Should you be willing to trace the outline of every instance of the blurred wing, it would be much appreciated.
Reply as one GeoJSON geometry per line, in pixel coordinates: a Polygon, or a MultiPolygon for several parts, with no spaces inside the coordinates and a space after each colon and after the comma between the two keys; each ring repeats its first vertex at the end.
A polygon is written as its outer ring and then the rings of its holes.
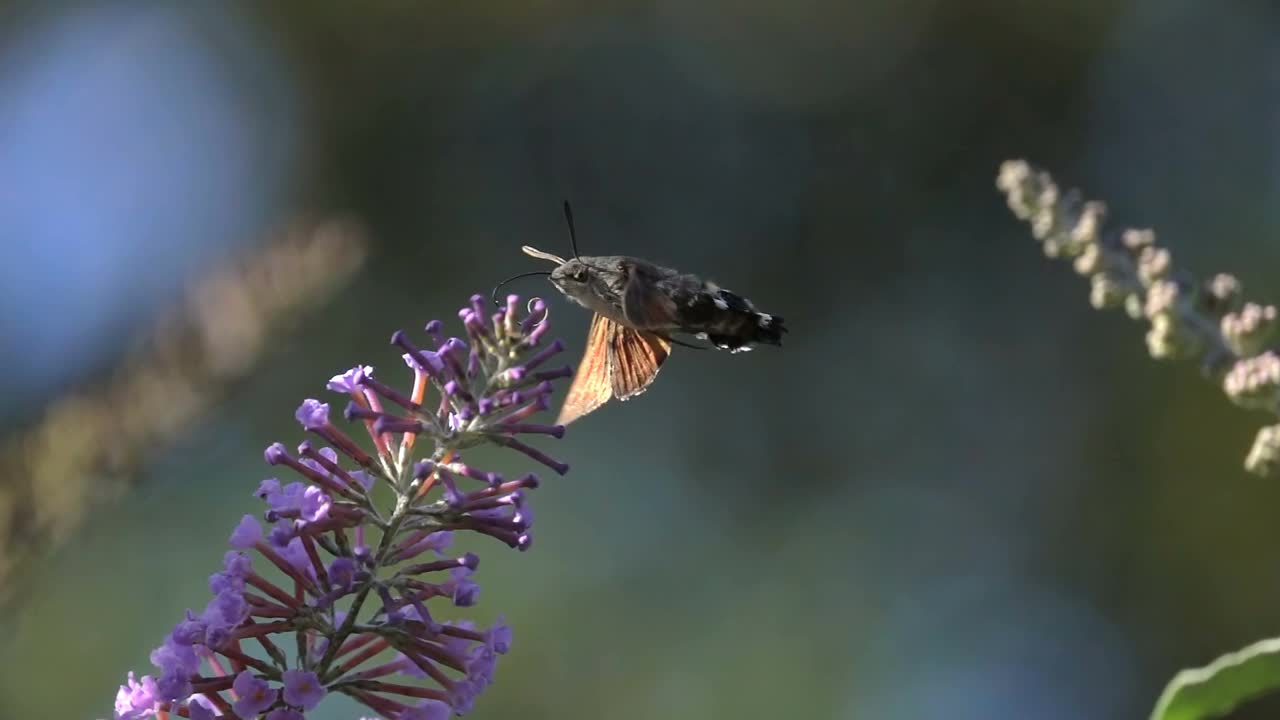
{"type": "Polygon", "coordinates": [[[611,372],[612,392],[618,399],[625,401],[644,392],[653,381],[670,352],[671,343],[655,334],[618,326],[619,330],[612,337],[610,366],[611,372]]]}
{"type": "Polygon", "coordinates": [[[627,281],[623,292],[622,305],[623,315],[633,327],[643,330],[650,330],[671,328],[677,325],[676,320],[677,308],[673,300],[658,290],[657,280],[652,271],[648,271],[637,265],[631,265],[627,272],[627,281]]]}
{"type": "Polygon", "coordinates": [[[593,318],[582,358],[557,420],[557,424],[566,425],[600,407],[613,397],[613,387],[610,380],[611,349],[613,338],[621,327],[598,313],[593,318]]]}

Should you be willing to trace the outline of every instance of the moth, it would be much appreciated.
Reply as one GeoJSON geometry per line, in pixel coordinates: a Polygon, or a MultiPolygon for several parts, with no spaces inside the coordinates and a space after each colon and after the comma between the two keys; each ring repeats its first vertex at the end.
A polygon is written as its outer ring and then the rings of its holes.
{"type": "Polygon", "coordinates": [[[615,398],[624,402],[646,391],[671,353],[673,344],[704,349],[672,338],[676,334],[689,335],[710,342],[712,347],[734,353],[750,350],[755,344],[781,345],[782,336],[787,330],[782,317],[758,311],[748,299],[701,278],[630,256],[579,256],[572,214],[568,201],[563,205],[574,257],[568,259],[528,246],[521,247],[525,254],[557,264],[554,270],[520,273],[497,286],[521,277],[544,274],[562,295],[594,313],[582,359],[556,422],[566,426],[615,398]]]}

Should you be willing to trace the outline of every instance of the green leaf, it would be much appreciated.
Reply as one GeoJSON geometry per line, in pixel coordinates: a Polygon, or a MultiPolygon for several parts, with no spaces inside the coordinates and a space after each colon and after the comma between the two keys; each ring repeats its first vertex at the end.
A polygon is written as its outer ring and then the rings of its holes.
{"type": "Polygon", "coordinates": [[[1181,670],[1165,688],[1151,716],[1151,720],[1204,720],[1223,716],[1242,703],[1273,690],[1280,690],[1280,638],[1272,638],[1257,642],[1238,651],[1221,656],[1205,667],[1181,670]]]}

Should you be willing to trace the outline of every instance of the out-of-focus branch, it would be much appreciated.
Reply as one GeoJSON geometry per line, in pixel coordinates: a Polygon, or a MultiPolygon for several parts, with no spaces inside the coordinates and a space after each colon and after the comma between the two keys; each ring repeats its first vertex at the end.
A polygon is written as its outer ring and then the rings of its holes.
{"type": "Polygon", "coordinates": [[[111,373],[55,400],[30,427],[0,441],[0,605],[9,601],[15,588],[11,578],[27,562],[54,547],[77,526],[87,509],[126,490],[137,478],[137,471],[145,456],[183,432],[251,370],[267,349],[267,340],[341,288],[362,264],[368,248],[364,233],[354,223],[344,220],[298,221],[252,252],[199,280],[177,306],[160,319],[111,373]]]}
{"type": "MultiPolygon", "coordinates": [[[[1063,194],[1048,173],[1036,170],[1024,160],[1011,160],[1002,164],[995,184],[1005,193],[1013,213],[1030,224],[1047,257],[1072,259],[1075,270],[1091,279],[1091,302],[1095,308],[1124,307],[1131,317],[1149,322],[1146,338],[1149,354],[1155,359],[1198,358],[1206,375],[1220,383],[1230,400],[1243,407],[1266,410],[1280,416],[1280,355],[1274,350],[1278,312],[1274,306],[1242,302],[1240,282],[1233,276],[1221,273],[1203,281],[1175,269],[1170,251],[1156,244],[1154,231],[1136,228],[1104,234],[1105,205],[1097,201],[1084,201],[1076,190],[1063,194]]],[[[1261,428],[1244,464],[1248,470],[1265,476],[1280,466],[1280,424],[1261,428]]]]}

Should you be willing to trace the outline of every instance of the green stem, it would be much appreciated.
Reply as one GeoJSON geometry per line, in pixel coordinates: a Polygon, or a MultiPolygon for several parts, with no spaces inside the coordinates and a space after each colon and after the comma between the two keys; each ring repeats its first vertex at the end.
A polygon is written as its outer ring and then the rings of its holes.
{"type": "MultiPolygon", "coordinates": [[[[334,633],[323,656],[317,666],[319,675],[327,680],[332,679],[326,677],[330,670],[334,658],[354,627],[360,611],[377,578],[371,578],[357,593],[342,624],[334,633]]],[[[375,571],[381,568],[403,521],[408,515],[408,509],[411,503],[408,494],[403,494],[398,497],[396,507],[376,551],[373,566],[375,571]]]]}

